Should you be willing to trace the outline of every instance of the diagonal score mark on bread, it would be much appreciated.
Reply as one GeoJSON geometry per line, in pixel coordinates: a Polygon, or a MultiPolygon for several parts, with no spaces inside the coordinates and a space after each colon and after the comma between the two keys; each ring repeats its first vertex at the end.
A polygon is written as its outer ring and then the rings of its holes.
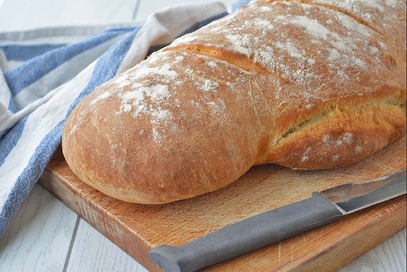
{"type": "Polygon", "coordinates": [[[367,22],[367,21],[360,17],[356,16],[343,8],[333,5],[323,1],[317,2],[319,1],[301,0],[287,0],[283,1],[271,0],[266,0],[264,1],[258,1],[259,5],[263,2],[263,4],[268,4],[274,2],[294,2],[309,5],[315,6],[332,10],[336,12],[339,12],[351,18],[361,24],[369,28],[380,35],[380,37],[384,35],[373,25],[367,22]]]}
{"type": "Polygon", "coordinates": [[[269,71],[257,63],[254,62],[248,57],[233,53],[228,52],[219,48],[201,45],[196,45],[192,44],[190,45],[180,46],[168,48],[164,49],[164,51],[181,51],[192,52],[221,60],[226,61],[231,64],[232,64],[249,72],[261,73],[270,76],[274,76],[269,71]]]}

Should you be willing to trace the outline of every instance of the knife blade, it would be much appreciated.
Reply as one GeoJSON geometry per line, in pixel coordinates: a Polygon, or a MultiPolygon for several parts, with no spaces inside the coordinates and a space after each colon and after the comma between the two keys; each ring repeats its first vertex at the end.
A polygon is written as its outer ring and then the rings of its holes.
{"type": "Polygon", "coordinates": [[[184,272],[195,271],[241,255],[319,227],[335,222],[343,216],[394,198],[406,194],[406,168],[383,177],[359,184],[348,183],[319,192],[314,192],[310,198],[276,209],[268,211],[235,223],[180,246],[161,245],[151,250],[148,255],[151,262],[167,272],[184,272]]]}

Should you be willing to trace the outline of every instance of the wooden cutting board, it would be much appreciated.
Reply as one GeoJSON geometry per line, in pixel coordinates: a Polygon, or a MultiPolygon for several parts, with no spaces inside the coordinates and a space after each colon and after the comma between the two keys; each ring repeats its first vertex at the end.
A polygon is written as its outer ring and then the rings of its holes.
{"type": "MultiPolygon", "coordinates": [[[[164,205],[150,206],[125,203],[106,196],[83,183],[71,172],[62,155],[61,150],[56,151],[39,182],[69,207],[81,216],[110,240],[151,271],[162,271],[148,261],[147,253],[151,249],[162,244],[178,246],[242,219],[310,197],[313,191],[317,191],[348,182],[358,183],[385,175],[404,168],[406,164],[406,138],[355,165],[335,170],[313,171],[296,171],[274,165],[260,166],[255,167],[233,184],[221,190],[192,199],[164,205]]],[[[406,195],[342,218],[339,222],[330,225],[281,242],[209,268],[204,271],[334,271],[390,237],[406,226],[406,195]]]]}

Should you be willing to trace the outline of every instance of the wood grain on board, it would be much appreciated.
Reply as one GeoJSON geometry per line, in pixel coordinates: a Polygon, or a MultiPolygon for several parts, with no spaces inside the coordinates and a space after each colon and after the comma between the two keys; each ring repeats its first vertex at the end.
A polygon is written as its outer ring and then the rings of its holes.
{"type": "MultiPolygon", "coordinates": [[[[297,171],[274,165],[255,166],[234,183],[221,190],[191,199],[164,205],[141,205],[125,203],[104,195],[80,181],[71,171],[65,161],[60,150],[57,151],[40,180],[40,184],[46,188],[114,243],[152,272],[161,270],[150,263],[147,256],[149,250],[161,244],[181,245],[223,227],[248,217],[310,197],[312,192],[319,191],[348,182],[358,183],[385,175],[404,168],[406,164],[406,139],[404,138],[380,152],[354,165],[334,170],[312,171],[297,171]]],[[[406,197],[402,196],[342,218],[339,222],[297,236],[209,268],[205,271],[245,271],[249,270],[262,271],[305,271],[323,267],[325,271],[334,271],[387,239],[406,226],[406,197]]]]}

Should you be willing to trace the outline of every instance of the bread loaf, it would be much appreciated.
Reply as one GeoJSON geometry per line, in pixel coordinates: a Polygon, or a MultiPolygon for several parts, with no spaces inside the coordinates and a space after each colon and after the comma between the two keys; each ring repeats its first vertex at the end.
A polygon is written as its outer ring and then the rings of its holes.
{"type": "Polygon", "coordinates": [[[331,0],[299,1],[255,1],[233,14],[216,21],[190,34],[183,36],[134,67],[99,87],[76,107],[67,121],[63,136],[63,151],[67,162],[74,173],[84,182],[110,196],[129,202],[151,204],[165,203],[193,197],[219,189],[235,181],[254,165],[274,163],[297,169],[326,169],[340,167],[357,162],[403,137],[406,129],[406,1],[335,1],[331,0]]]}

